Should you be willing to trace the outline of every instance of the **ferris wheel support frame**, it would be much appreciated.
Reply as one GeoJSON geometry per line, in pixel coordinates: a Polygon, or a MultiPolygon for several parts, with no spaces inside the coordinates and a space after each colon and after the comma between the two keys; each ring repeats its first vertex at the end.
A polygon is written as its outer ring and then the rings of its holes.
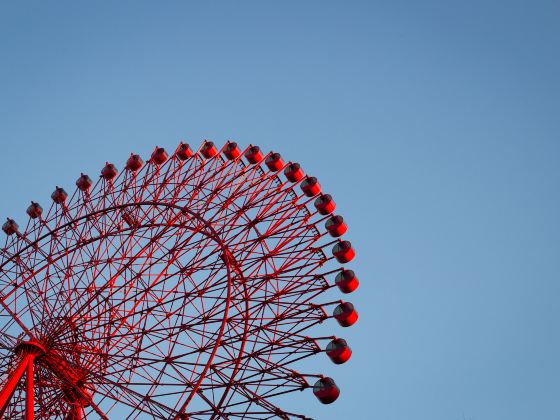
{"type": "Polygon", "coordinates": [[[139,156],[131,154],[121,175],[113,164],[105,163],[98,184],[82,173],[71,197],[58,185],[51,196],[54,203],[44,217],[41,205],[32,201],[27,213],[31,219],[23,232],[11,218],[1,228],[8,237],[5,248],[0,249],[0,272],[5,285],[0,288],[0,308],[10,321],[4,325],[1,362],[3,373],[0,388],[0,416],[31,419],[54,415],[63,420],[81,420],[92,414],[106,420],[117,403],[156,418],[242,417],[266,413],[283,419],[308,417],[279,409],[270,398],[311,387],[319,402],[330,405],[341,393],[333,379],[320,374],[299,373],[289,365],[322,351],[336,364],[345,363],[353,353],[345,340],[329,335],[312,338],[303,332],[332,317],[344,328],[353,325],[359,317],[352,304],[339,299],[321,303],[313,300],[336,285],[343,294],[354,292],[359,283],[352,269],[321,269],[326,262],[349,263],[356,255],[350,243],[339,238],[348,230],[342,216],[333,215],[335,205],[330,194],[323,194],[316,177],[307,176],[298,163],[284,162],[278,153],[263,154],[257,145],[242,151],[231,141],[219,150],[208,140],[195,153],[182,142],[172,156],[157,146],[146,166],[139,156]],[[197,318],[175,307],[177,293],[186,295],[182,308],[189,304],[201,315],[197,318]],[[198,271],[210,273],[214,283],[203,283],[192,275],[198,271]],[[95,341],[113,339],[112,352],[95,341]],[[161,380],[167,367],[178,374],[161,380]],[[176,351],[179,336],[189,339],[176,351]],[[165,397],[179,395],[174,407],[165,397]],[[117,310],[113,311],[112,296],[118,296],[117,310]],[[331,340],[324,350],[316,341],[331,340]],[[181,323],[164,323],[174,315],[181,323]],[[324,277],[337,273],[334,284],[324,277]],[[324,309],[337,304],[331,316],[324,309]],[[319,231],[318,223],[325,223],[326,232],[319,231]],[[197,401],[188,412],[188,405],[196,396],[197,401]],[[149,315],[155,322],[146,327],[149,315]],[[332,246],[332,257],[324,249],[332,246]],[[132,366],[132,374],[122,376],[132,366]],[[306,380],[317,379],[313,386],[306,380]],[[144,395],[142,386],[150,386],[144,395]]]}

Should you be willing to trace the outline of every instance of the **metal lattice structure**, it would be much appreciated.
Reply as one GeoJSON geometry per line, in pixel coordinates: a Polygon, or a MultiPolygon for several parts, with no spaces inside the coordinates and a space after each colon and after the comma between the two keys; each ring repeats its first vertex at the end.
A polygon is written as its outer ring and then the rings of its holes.
{"type": "Polygon", "coordinates": [[[0,253],[0,412],[7,418],[48,419],[117,418],[202,419],[213,418],[306,418],[275,406],[275,396],[314,387],[314,393],[324,404],[334,401],[340,392],[332,380],[319,375],[298,373],[296,362],[324,351],[336,363],[344,363],[352,354],[346,342],[333,336],[312,338],[307,335],[312,327],[334,316],[342,326],[352,325],[358,317],[352,305],[341,301],[321,303],[321,295],[336,284],[345,294],[356,289],[358,279],[341,265],[355,256],[349,242],[337,238],[347,230],[341,216],[333,216],[334,200],[321,192],[317,179],[305,176],[299,164],[285,164],[277,153],[264,154],[253,145],[242,152],[235,143],[228,142],[219,152],[211,142],[205,142],[195,153],[184,143],[170,156],[159,147],[145,164],[138,155],[131,155],[122,171],[107,163],[96,183],[82,173],[71,196],[58,186],[52,195],[52,204],[48,210],[33,202],[27,211],[29,219],[24,229],[10,218],[2,227],[7,236],[0,253]],[[331,340],[325,350],[322,340],[331,340]]]}

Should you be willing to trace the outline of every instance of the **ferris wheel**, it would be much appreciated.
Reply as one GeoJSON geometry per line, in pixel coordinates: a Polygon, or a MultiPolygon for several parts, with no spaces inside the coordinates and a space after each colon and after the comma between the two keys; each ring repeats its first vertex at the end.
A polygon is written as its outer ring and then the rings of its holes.
{"type": "Polygon", "coordinates": [[[359,281],[347,264],[356,256],[352,245],[341,237],[348,229],[342,216],[334,214],[336,204],[331,196],[322,192],[316,177],[307,176],[299,163],[285,162],[278,152],[265,154],[255,145],[242,150],[235,142],[228,142],[220,149],[207,140],[195,151],[182,142],[172,155],[157,146],[147,161],[132,153],[121,169],[107,162],[96,181],[83,173],[77,180],[72,194],[57,186],[47,211],[35,201],[28,207],[26,224],[8,218],[2,228],[7,237],[0,251],[0,417],[33,419],[134,418],[180,419],[237,418],[308,418],[281,408],[275,403],[281,395],[310,388],[319,401],[328,405],[338,398],[340,390],[332,378],[296,371],[302,359],[321,356],[339,365],[349,360],[352,352],[346,340],[333,336],[313,337],[312,330],[332,317],[342,328],[352,326],[359,317],[352,303],[340,299],[323,303],[327,291],[334,287],[343,295],[355,291],[359,281]]]}

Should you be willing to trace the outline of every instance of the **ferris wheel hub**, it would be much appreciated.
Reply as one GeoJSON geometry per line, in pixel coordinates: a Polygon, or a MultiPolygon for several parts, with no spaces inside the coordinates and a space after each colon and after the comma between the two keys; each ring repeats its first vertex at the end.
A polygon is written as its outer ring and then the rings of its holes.
{"type": "Polygon", "coordinates": [[[15,354],[32,355],[36,357],[44,355],[46,351],[45,347],[37,341],[31,340],[33,341],[26,341],[19,343],[14,349],[15,354]]]}
{"type": "Polygon", "coordinates": [[[80,366],[70,362],[62,355],[58,352],[45,346],[36,340],[21,341],[14,349],[15,353],[25,358],[32,357],[47,373],[45,380],[51,383],[51,387],[59,388],[62,392],[63,398],[68,404],[83,407],[89,407],[93,398],[91,388],[86,386],[86,379],[85,370],[80,366]]]}

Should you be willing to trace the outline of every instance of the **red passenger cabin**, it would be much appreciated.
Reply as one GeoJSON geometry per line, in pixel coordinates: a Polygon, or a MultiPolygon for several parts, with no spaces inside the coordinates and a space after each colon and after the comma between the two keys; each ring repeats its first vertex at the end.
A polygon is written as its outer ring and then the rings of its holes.
{"type": "Polygon", "coordinates": [[[336,209],[336,205],[330,194],[320,194],[315,201],[314,205],[320,215],[327,215],[332,213],[336,209]]]}
{"type": "Polygon", "coordinates": [[[348,361],[352,355],[352,351],[345,340],[340,338],[335,338],[327,345],[326,349],[326,353],[333,363],[338,364],[342,364],[348,361]]]}
{"type": "Polygon", "coordinates": [[[79,190],[84,192],[88,190],[92,185],[93,183],[90,177],[89,176],[82,173],[80,177],[77,180],[75,184],[79,190]]]}
{"type": "Polygon", "coordinates": [[[335,257],[339,263],[345,263],[349,262],[355,258],[355,252],[352,247],[350,241],[341,241],[339,240],[337,244],[333,247],[332,252],[335,257]]]}
{"type": "Polygon", "coordinates": [[[285,168],[284,173],[287,179],[291,182],[298,182],[302,180],[305,174],[304,173],[299,163],[291,163],[285,168]]]}
{"type": "Polygon", "coordinates": [[[115,165],[110,163],[106,163],[105,167],[102,169],[101,176],[107,181],[109,181],[116,177],[118,173],[118,171],[115,166],[115,165]]]}
{"type": "Polygon", "coordinates": [[[358,319],[358,314],[355,309],[352,303],[348,302],[344,302],[336,306],[333,312],[334,317],[342,327],[348,327],[356,323],[358,319]]]}
{"type": "Polygon", "coordinates": [[[329,218],[325,224],[325,227],[331,236],[335,237],[339,237],[343,235],[347,231],[347,227],[342,216],[336,215],[329,218]]]}
{"type": "Polygon", "coordinates": [[[10,236],[11,235],[15,234],[18,230],[19,227],[17,223],[13,220],[7,217],[7,221],[3,224],[2,229],[6,235],[10,236]]]}
{"type": "Polygon", "coordinates": [[[176,155],[179,160],[183,161],[193,156],[193,153],[190,147],[187,143],[180,143],[180,144],[176,151],[176,155]]]}
{"type": "Polygon", "coordinates": [[[63,188],[57,186],[53,193],[51,195],[52,200],[57,204],[63,204],[67,198],[69,196],[63,188]]]}
{"type": "Polygon", "coordinates": [[[309,197],[312,197],[320,193],[321,189],[320,185],[316,177],[306,177],[300,185],[301,188],[305,195],[309,197]]]}
{"type": "Polygon", "coordinates": [[[218,151],[213,142],[211,141],[206,141],[203,145],[200,151],[204,157],[208,159],[217,155],[218,151]]]}
{"type": "Polygon", "coordinates": [[[338,287],[341,292],[346,293],[350,293],[354,291],[358,288],[359,282],[353,270],[343,270],[339,273],[338,273],[335,279],[335,283],[338,287]]]}
{"type": "Polygon", "coordinates": [[[245,156],[245,158],[250,162],[248,163],[254,164],[258,163],[263,160],[264,157],[259,147],[257,146],[252,146],[246,151],[245,156]]]}
{"type": "Polygon", "coordinates": [[[268,167],[270,171],[275,172],[279,171],[280,170],[284,167],[284,163],[280,154],[278,153],[272,153],[266,158],[265,163],[267,167],[268,167]]]}
{"type": "Polygon", "coordinates": [[[43,208],[37,203],[32,201],[30,206],[28,207],[26,211],[30,218],[34,219],[39,217],[41,216],[43,212],[43,208]]]}
{"type": "Polygon", "coordinates": [[[228,141],[225,148],[224,149],[224,155],[230,160],[232,160],[238,158],[241,154],[241,152],[237,144],[237,143],[228,141]]]}
{"type": "Polygon", "coordinates": [[[136,172],[140,169],[141,169],[144,163],[140,156],[136,154],[131,154],[126,164],[126,169],[132,171],[132,172],[136,172]]]}
{"type": "Polygon", "coordinates": [[[328,377],[320,378],[313,386],[313,391],[314,395],[318,398],[321,403],[325,404],[329,404],[335,401],[340,396],[340,391],[338,387],[332,378],[328,377]]]}
{"type": "Polygon", "coordinates": [[[164,148],[159,148],[158,146],[152,154],[151,158],[152,162],[156,164],[156,165],[160,165],[164,163],[168,160],[168,155],[164,148]]]}

